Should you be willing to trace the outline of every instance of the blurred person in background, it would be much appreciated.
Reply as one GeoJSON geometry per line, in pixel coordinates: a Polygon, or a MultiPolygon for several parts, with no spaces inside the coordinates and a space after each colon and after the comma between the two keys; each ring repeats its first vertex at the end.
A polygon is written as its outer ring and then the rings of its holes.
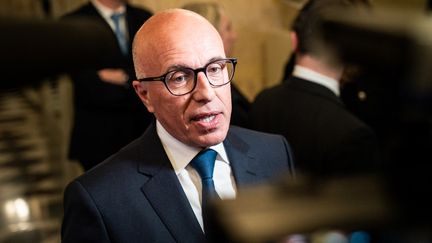
{"type": "MultiPolygon", "coordinates": [[[[233,27],[230,19],[223,7],[218,2],[192,2],[182,6],[182,8],[198,13],[209,21],[218,31],[221,36],[224,45],[225,53],[228,57],[233,55],[234,46],[237,39],[237,35],[233,27]]],[[[241,92],[235,83],[236,82],[231,82],[232,109],[231,124],[246,127],[248,126],[248,114],[250,107],[250,102],[241,92]]]]}
{"type": "Polygon", "coordinates": [[[374,172],[379,165],[379,157],[376,137],[372,129],[349,112],[340,100],[340,82],[344,69],[344,65],[328,56],[325,44],[318,45],[317,34],[319,30],[319,16],[334,8],[347,8],[356,5],[368,6],[366,1],[356,0],[311,0],[305,4],[294,21],[291,36],[291,40],[295,55],[295,64],[292,73],[285,82],[276,86],[263,91],[257,96],[251,108],[250,119],[251,129],[281,134],[292,144],[294,153],[296,157],[296,165],[300,173],[309,174],[316,176],[343,176],[351,174],[374,172]]]}
{"type": "MultiPolygon", "coordinates": [[[[93,167],[143,133],[153,118],[136,95],[131,85],[131,81],[135,76],[132,59],[131,48],[132,39],[140,26],[153,14],[148,10],[131,6],[127,0],[92,0],[78,9],[65,15],[62,19],[85,18],[91,18],[111,30],[118,43],[118,49],[112,50],[115,58],[109,66],[96,70],[77,70],[71,73],[74,87],[74,118],[69,151],[69,158],[78,161],[86,171],[93,167]]],[[[101,42],[106,41],[101,38],[101,42]]]]}

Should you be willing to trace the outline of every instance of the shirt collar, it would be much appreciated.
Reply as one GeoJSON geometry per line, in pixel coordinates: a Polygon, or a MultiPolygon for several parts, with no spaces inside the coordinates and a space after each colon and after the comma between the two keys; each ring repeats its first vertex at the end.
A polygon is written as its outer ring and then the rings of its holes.
{"type": "Polygon", "coordinates": [[[308,80],[309,81],[325,86],[338,96],[340,95],[339,84],[337,80],[319,73],[312,70],[303,66],[297,65],[295,65],[293,72],[293,76],[308,80]]]}
{"type": "Polygon", "coordinates": [[[107,7],[101,3],[97,0],[91,0],[92,3],[99,12],[103,17],[108,19],[115,13],[122,14],[126,12],[126,8],[125,5],[121,5],[119,8],[114,10],[107,7]]]}
{"type": "MultiPolygon", "coordinates": [[[[172,165],[177,176],[181,170],[185,169],[191,160],[200,152],[201,148],[193,147],[187,145],[179,141],[166,131],[166,130],[158,120],[156,120],[156,127],[157,133],[172,165]]],[[[228,164],[229,164],[228,158],[224,147],[222,142],[216,145],[209,147],[218,153],[217,159],[228,164]]]]}

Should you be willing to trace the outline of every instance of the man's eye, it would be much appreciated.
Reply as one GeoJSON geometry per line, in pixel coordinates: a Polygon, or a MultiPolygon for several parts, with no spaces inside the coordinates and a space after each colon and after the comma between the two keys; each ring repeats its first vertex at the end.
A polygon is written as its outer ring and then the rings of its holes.
{"type": "Polygon", "coordinates": [[[169,79],[169,81],[173,83],[178,83],[176,84],[187,82],[190,78],[190,74],[183,72],[178,71],[178,72],[173,73],[169,79]]]}
{"type": "Polygon", "coordinates": [[[177,82],[182,82],[186,81],[186,77],[184,75],[180,75],[175,77],[174,78],[173,76],[172,81],[177,82]]]}
{"type": "Polygon", "coordinates": [[[208,66],[207,71],[207,73],[216,74],[220,72],[222,72],[220,71],[224,68],[223,67],[221,64],[211,64],[213,65],[208,66]]]}

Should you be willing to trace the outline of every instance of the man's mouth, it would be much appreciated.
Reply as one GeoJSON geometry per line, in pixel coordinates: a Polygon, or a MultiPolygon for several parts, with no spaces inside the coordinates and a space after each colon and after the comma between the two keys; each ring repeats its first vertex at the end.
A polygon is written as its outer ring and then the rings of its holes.
{"type": "Polygon", "coordinates": [[[195,117],[191,120],[196,121],[200,121],[208,123],[212,121],[213,121],[216,116],[217,115],[212,114],[210,115],[208,115],[195,117]]]}

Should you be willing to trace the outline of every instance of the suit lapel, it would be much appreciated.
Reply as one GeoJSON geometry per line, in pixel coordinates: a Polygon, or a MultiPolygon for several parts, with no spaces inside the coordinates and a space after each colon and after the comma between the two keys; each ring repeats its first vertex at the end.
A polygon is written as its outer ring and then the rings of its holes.
{"type": "Polygon", "coordinates": [[[141,150],[144,163],[139,164],[139,172],[147,176],[149,180],[140,188],[148,200],[165,225],[177,242],[205,242],[204,235],[202,231],[184,192],[172,167],[160,141],[156,133],[154,122],[149,128],[146,133],[141,139],[143,144],[141,150]]]}
{"type": "MultiPolygon", "coordinates": [[[[100,14],[96,8],[92,3],[88,3],[88,5],[85,11],[85,14],[92,17],[98,21],[106,27],[104,28],[106,28],[112,31],[110,26],[105,20],[101,14],[100,14]]],[[[113,34],[114,36],[114,33],[113,34]]]]}
{"type": "Polygon", "coordinates": [[[256,157],[250,149],[248,144],[242,139],[238,135],[235,131],[235,128],[231,127],[229,131],[226,139],[224,142],[225,147],[233,172],[234,177],[236,181],[237,186],[240,187],[247,185],[253,184],[261,180],[260,165],[256,159],[256,157]]]}
{"type": "Polygon", "coordinates": [[[136,33],[143,23],[137,21],[136,17],[138,17],[131,13],[133,11],[130,5],[127,4],[126,7],[126,19],[129,37],[128,39],[129,43],[129,46],[132,46],[133,39],[134,37],[134,33],[136,33]]]}
{"type": "MultiPolygon", "coordinates": [[[[118,47],[118,51],[120,54],[120,47],[117,41],[116,36],[114,32],[109,24],[99,12],[96,8],[92,3],[88,3],[88,8],[86,11],[87,15],[92,17],[96,20],[108,30],[109,30],[111,34],[113,37],[113,39],[118,47]]],[[[120,58],[123,58],[123,55],[119,55],[120,58]]],[[[130,31],[129,33],[131,33],[130,31]]],[[[126,15],[127,17],[127,14],[126,15]]]]}

